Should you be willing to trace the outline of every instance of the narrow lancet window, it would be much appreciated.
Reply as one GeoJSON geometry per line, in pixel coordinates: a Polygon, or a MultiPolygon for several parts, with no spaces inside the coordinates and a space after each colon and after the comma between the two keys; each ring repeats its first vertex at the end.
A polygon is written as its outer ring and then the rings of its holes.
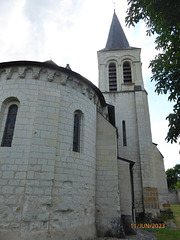
{"type": "Polygon", "coordinates": [[[131,67],[130,63],[128,62],[124,62],[123,67],[123,73],[124,83],[131,83],[132,82],[131,67]]]}
{"type": "Polygon", "coordinates": [[[117,91],[117,79],[116,68],[116,64],[114,63],[110,63],[109,66],[109,91],[117,91]]]}
{"type": "Polygon", "coordinates": [[[3,147],[11,147],[13,138],[14,131],[16,119],[18,108],[19,107],[15,104],[14,104],[9,107],[8,112],[7,118],[4,131],[3,137],[1,145],[3,147]]]}
{"type": "Polygon", "coordinates": [[[126,124],[124,120],[122,122],[123,138],[123,146],[127,146],[126,132],[126,124]]]}
{"type": "Polygon", "coordinates": [[[81,120],[81,113],[79,112],[75,112],[74,117],[74,123],[73,138],[73,151],[76,152],[80,152],[80,136],[81,120]]]}

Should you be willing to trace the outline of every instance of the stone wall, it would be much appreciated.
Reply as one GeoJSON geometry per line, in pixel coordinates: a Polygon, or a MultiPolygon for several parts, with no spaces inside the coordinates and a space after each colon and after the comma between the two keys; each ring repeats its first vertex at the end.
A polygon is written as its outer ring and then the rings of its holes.
{"type": "MultiPolygon", "coordinates": [[[[141,49],[137,48],[133,48],[127,49],[124,48],[120,49],[108,51],[104,49],[98,52],[99,76],[99,86],[104,95],[107,102],[115,107],[116,123],[118,130],[119,137],[118,138],[118,155],[124,158],[135,162],[134,171],[134,181],[135,197],[136,213],[139,214],[144,212],[148,214],[152,214],[154,217],[159,215],[159,206],[158,199],[152,201],[151,197],[156,198],[158,193],[156,181],[156,160],[153,155],[150,119],[148,105],[147,93],[145,89],[142,76],[141,59],[140,57],[141,49]],[[117,91],[109,91],[109,64],[111,63],[115,64],[116,68],[117,91]],[[131,82],[123,82],[123,65],[125,61],[129,62],[131,69],[131,82]],[[126,144],[123,143],[123,130],[122,123],[125,123],[126,129],[126,144]],[[146,189],[153,189],[150,192],[146,189]]],[[[164,196],[163,189],[158,185],[160,192],[161,202],[166,203],[164,198],[167,198],[167,192],[164,196]]],[[[163,162],[161,162],[161,169],[163,166],[163,162]]]]}
{"type": "Polygon", "coordinates": [[[158,193],[158,189],[154,187],[155,188],[151,187],[144,187],[143,191],[144,193],[144,206],[147,211],[146,213],[150,213],[154,211],[155,214],[158,209],[159,212],[159,204],[158,193]]]}
{"type": "Polygon", "coordinates": [[[125,158],[131,160],[135,162],[134,169],[134,182],[135,194],[136,208],[137,212],[143,212],[142,192],[141,169],[139,151],[139,144],[137,126],[136,110],[134,96],[134,92],[125,93],[123,92],[112,93],[114,92],[111,93],[104,93],[106,101],[111,104],[115,106],[116,125],[118,129],[118,155],[123,158],[125,158]],[[126,133],[127,145],[123,147],[123,138],[122,121],[124,120],[126,124],[126,133]]]}
{"type": "Polygon", "coordinates": [[[168,190],[166,177],[164,165],[163,157],[159,150],[158,151],[157,144],[152,144],[152,149],[153,157],[155,164],[156,183],[156,185],[157,189],[158,187],[158,194],[160,210],[162,211],[166,211],[166,210],[170,209],[170,207],[168,195],[168,190]]]}
{"type": "Polygon", "coordinates": [[[132,190],[131,186],[130,171],[129,163],[118,159],[118,163],[119,181],[120,191],[121,209],[121,213],[124,215],[132,215],[132,190]]]}
{"type": "Polygon", "coordinates": [[[96,221],[97,231],[100,236],[106,236],[117,237],[124,236],[124,233],[121,219],[120,204],[119,191],[118,174],[117,151],[117,146],[116,144],[117,140],[116,129],[104,118],[98,113],[97,126],[97,156],[96,179],[96,221]]]}
{"type": "Polygon", "coordinates": [[[134,171],[134,182],[135,200],[136,210],[137,214],[141,213],[145,210],[146,213],[150,213],[154,216],[159,215],[158,200],[157,201],[156,207],[151,204],[147,206],[147,198],[146,200],[146,204],[144,204],[144,189],[146,193],[146,188],[157,188],[156,183],[156,176],[155,178],[156,170],[155,161],[153,157],[152,148],[152,143],[150,123],[149,112],[148,108],[147,95],[146,91],[131,91],[123,92],[115,92],[104,93],[106,101],[111,104],[115,106],[116,124],[118,131],[118,155],[124,158],[131,160],[135,162],[134,171]],[[126,136],[127,144],[125,147],[123,144],[123,137],[122,122],[125,121],[126,125],[126,136]]]}
{"type": "Polygon", "coordinates": [[[178,200],[178,204],[180,204],[180,189],[177,189],[178,200]]]}
{"type": "MultiPolygon", "coordinates": [[[[103,50],[98,52],[99,74],[99,86],[104,95],[107,102],[115,106],[116,124],[118,131],[118,155],[124,158],[135,162],[134,171],[134,182],[135,198],[136,212],[141,214],[144,210],[143,195],[143,187],[155,187],[155,171],[152,157],[151,148],[152,141],[147,97],[147,93],[145,90],[142,75],[140,53],[142,49],[121,49],[116,51],[107,51],[103,50]],[[113,92],[109,91],[108,65],[111,62],[115,63],[116,67],[117,83],[117,91],[113,92]],[[128,61],[131,67],[132,83],[124,83],[123,78],[123,65],[124,61],[128,61]],[[123,132],[122,123],[124,120],[126,127],[126,140],[127,144],[123,145],[123,132]]],[[[154,210],[152,210],[153,214],[154,210]]]]}
{"type": "Polygon", "coordinates": [[[168,191],[169,203],[172,204],[180,204],[180,189],[175,190],[177,189],[173,189],[168,191]]]}
{"type": "Polygon", "coordinates": [[[133,219],[132,217],[134,209],[135,211],[133,204],[133,192],[131,179],[130,172],[130,163],[122,160],[118,158],[118,168],[119,178],[120,194],[121,212],[122,220],[125,232],[127,235],[134,234],[134,231],[131,224],[133,223],[133,219]]]}
{"type": "Polygon", "coordinates": [[[101,111],[102,107],[96,94],[91,87],[79,79],[56,70],[25,65],[27,66],[15,66],[10,68],[0,69],[0,108],[1,106],[0,118],[1,140],[5,124],[7,113],[7,109],[10,104],[17,102],[19,107],[15,127],[12,145],[11,147],[0,147],[0,166],[1,174],[0,189],[1,193],[0,200],[1,204],[0,221],[0,239],[4,240],[27,239],[32,239],[43,240],[51,238],[55,240],[60,238],[65,239],[87,239],[94,238],[96,234],[95,221],[95,196],[96,152],[96,118],[97,110],[101,111]],[[74,113],[76,110],[81,111],[82,115],[80,152],[73,152],[72,148],[73,142],[73,135],[74,113]]]}

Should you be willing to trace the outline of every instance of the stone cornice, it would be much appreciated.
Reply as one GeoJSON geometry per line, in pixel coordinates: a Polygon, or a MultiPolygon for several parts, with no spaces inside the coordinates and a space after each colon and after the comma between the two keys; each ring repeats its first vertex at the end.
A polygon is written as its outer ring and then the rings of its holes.
{"type": "Polygon", "coordinates": [[[93,84],[88,80],[83,77],[77,73],[65,68],[60,67],[54,64],[37,62],[22,61],[18,62],[14,62],[0,63],[0,82],[2,79],[2,74],[4,79],[8,81],[14,78],[14,74],[20,79],[30,79],[51,82],[65,86],[70,86],[78,91],[79,91],[90,99],[90,101],[94,102],[97,106],[98,111],[102,113],[104,112],[103,107],[106,107],[106,103],[103,95],[99,89],[93,84]]]}
{"type": "Polygon", "coordinates": [[[0,63],[0,76],[5,73],[5,76],[6,80],[10,80],[12,78],[14,73],[18,74],[19,79],[22,79],[26,78],[27,71],[30,70],[32,73],[32,79],[37,80],[42,80],[41,74],[42,74],[46,77],[43,78],[44,81],[53,82],[63,85],[71,84],[72,88],[81,88],[81,91],[83,95],[85,95],[91,100],[98,106],[99,110],[100,106],[105,107],[106,103],[103,95],[99,89],[91,82],[90,81],[79,74],[67,68],[64,68],[52,63],[44,62],[22,61],[13,61],[15,62],[10,62],[0,63]]]}

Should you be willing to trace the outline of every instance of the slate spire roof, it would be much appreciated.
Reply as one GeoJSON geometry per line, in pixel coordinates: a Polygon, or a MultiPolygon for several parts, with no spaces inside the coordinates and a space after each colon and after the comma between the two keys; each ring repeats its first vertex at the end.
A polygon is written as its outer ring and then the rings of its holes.
{"type": "Polygon", "coordinates": [[[131,48],[126,37],[124,32],[122,28],[118,18],[114,10],[114,13],[110,29],[106,45],[105,50],[109,50],[124,49],[131,48]]]}

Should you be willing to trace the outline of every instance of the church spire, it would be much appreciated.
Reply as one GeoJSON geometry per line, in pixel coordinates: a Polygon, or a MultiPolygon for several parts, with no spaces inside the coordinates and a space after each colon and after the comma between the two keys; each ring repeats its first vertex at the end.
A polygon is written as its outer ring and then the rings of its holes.
{"type": "Polygon", "coordinates": [[[114,13],[110,29],[106,45],[105,50],[125,49],[130,48],[130,46],[123,30],[114,9],[114,13]]]}

